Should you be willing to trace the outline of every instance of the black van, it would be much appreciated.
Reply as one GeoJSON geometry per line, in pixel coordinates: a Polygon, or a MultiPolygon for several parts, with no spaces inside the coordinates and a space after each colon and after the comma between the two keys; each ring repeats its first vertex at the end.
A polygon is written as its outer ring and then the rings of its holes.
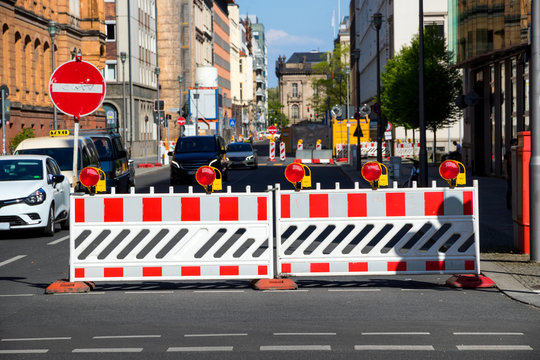
{"type": "Polygon", "coordinates": [[[214,136],[188,136],[178,138],[175,147],[174,152],[169,152],[168,155],[173,157],[171,162],[170,171],[170,184],[173,185],[186,181],[190,182],[194,180],[195,172],[202,166],[211,166],[216,168],[221,171],[223,180],[227,181],[229,164],[226,154],[226,145],[224,139],[220,136],[212,135],[214,136]]]}

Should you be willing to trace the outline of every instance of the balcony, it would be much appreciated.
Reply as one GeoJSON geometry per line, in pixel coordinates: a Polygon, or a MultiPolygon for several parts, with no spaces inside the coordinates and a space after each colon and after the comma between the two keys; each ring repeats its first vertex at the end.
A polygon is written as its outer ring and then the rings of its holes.
{"type": "Polygon", "coordinates": [[[256,82],[259,83],[263,83],[265,82],[265,78],[261,75],[257,75],[256,78],[256,82]]]}

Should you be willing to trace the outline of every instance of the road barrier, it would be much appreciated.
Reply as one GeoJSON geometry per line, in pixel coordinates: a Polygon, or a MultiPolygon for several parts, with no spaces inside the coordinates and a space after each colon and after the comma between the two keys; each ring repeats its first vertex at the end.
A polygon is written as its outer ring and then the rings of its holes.
{"type": "Polygon", "coordinates": [[[286,159],[286,146],[284,142],[280,142],[280,159],[281,161],[285,161],[286,159]]]}
{"type": "Polygon", "coordinates": [[[272,278],[274,273],[272,247],[273,230],[271,193],[251,193],[248,188],[245,193],[193,194],[116,194],[71,196],[70,263],[70,281],[103,281],[209,279],[239,279],[272,278]]]}
{"type": "Polygon", "coordinates": [[[275,143],[274,141],[270,141],[269,144],[269,161],[275,161],[275,147],[276,149],[275,143]]]}
{"type": "Polygon", "coordinates": [[[414,274],[446,273],[479,274],[478,207],[477,182],[472,188],[427,188],[405,189],[391,188],[374,191],[367,189],[341,190],[277,191],[276,204],[278,211],[276,218],[277,270],[279,276],[414,274]]]}

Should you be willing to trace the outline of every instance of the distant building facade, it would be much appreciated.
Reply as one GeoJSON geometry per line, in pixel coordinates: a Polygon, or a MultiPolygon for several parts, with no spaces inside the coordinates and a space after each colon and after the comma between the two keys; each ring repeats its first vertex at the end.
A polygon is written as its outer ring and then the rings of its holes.
{"type": "Polygon", "coordinates": [[[278,79],[278,94],[279,102],[284,105],[283,112],[285,116],[289,119],[291,124],[294,124],[304,120],[312,121],[316,121],[323,117],[323,114],[316,114],[311,106],[311,99],[315,94],[315,90],[312,84],[314,78],[326,78],[326,75],[316,75],[312,66],[326,59],[326,53],[314,51],[310,52],[296,52],[287,60],[283,57],[279,57],[276,63],[276,75],[278,79]]]}
{"type": "MultiPolygon", "coordinates": [[[[2,0],[0,4],[0,24],[1,28],[0,55],[0,85],[8,86],[11,105],[11,114],[9,122],[6,126],[6,150],[10,151],[8,144],[22,129],[29,128],[33,129],[36,136],[46,136],[53,127],[53,105],[49,95],[48,83],[53,70],[51,35],[49,31],[49,21],[54,21],[56,32],[54,40],[55,54],[55,68],[67,61],[74,59],[77,53],[81,53],[84,60],[90,62],[100,70],[104,69],[105,61],[106,43],[104,2],[91,3],[75,1],[53,2],[40,2],[38,7],[33,2],[2,0]]],[[[105,114],[101,108],[95,114],[81,118],[81,128],[105,128],[105,114]]],[[[58,127],[62,129],[73,128],[73,118],[58,112],[58,127]]]]}

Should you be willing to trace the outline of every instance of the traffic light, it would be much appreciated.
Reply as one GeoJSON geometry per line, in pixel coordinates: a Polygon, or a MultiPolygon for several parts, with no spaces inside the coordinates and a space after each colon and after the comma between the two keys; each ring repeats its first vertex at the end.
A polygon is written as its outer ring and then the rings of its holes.
{"type": "Polygon", "coordinates": [[[158,107],[158,100],[155,100],[154,103],[154,111],[163,111],[164,109],[164,100],[159,100],[159,110],[158,107]]]}

